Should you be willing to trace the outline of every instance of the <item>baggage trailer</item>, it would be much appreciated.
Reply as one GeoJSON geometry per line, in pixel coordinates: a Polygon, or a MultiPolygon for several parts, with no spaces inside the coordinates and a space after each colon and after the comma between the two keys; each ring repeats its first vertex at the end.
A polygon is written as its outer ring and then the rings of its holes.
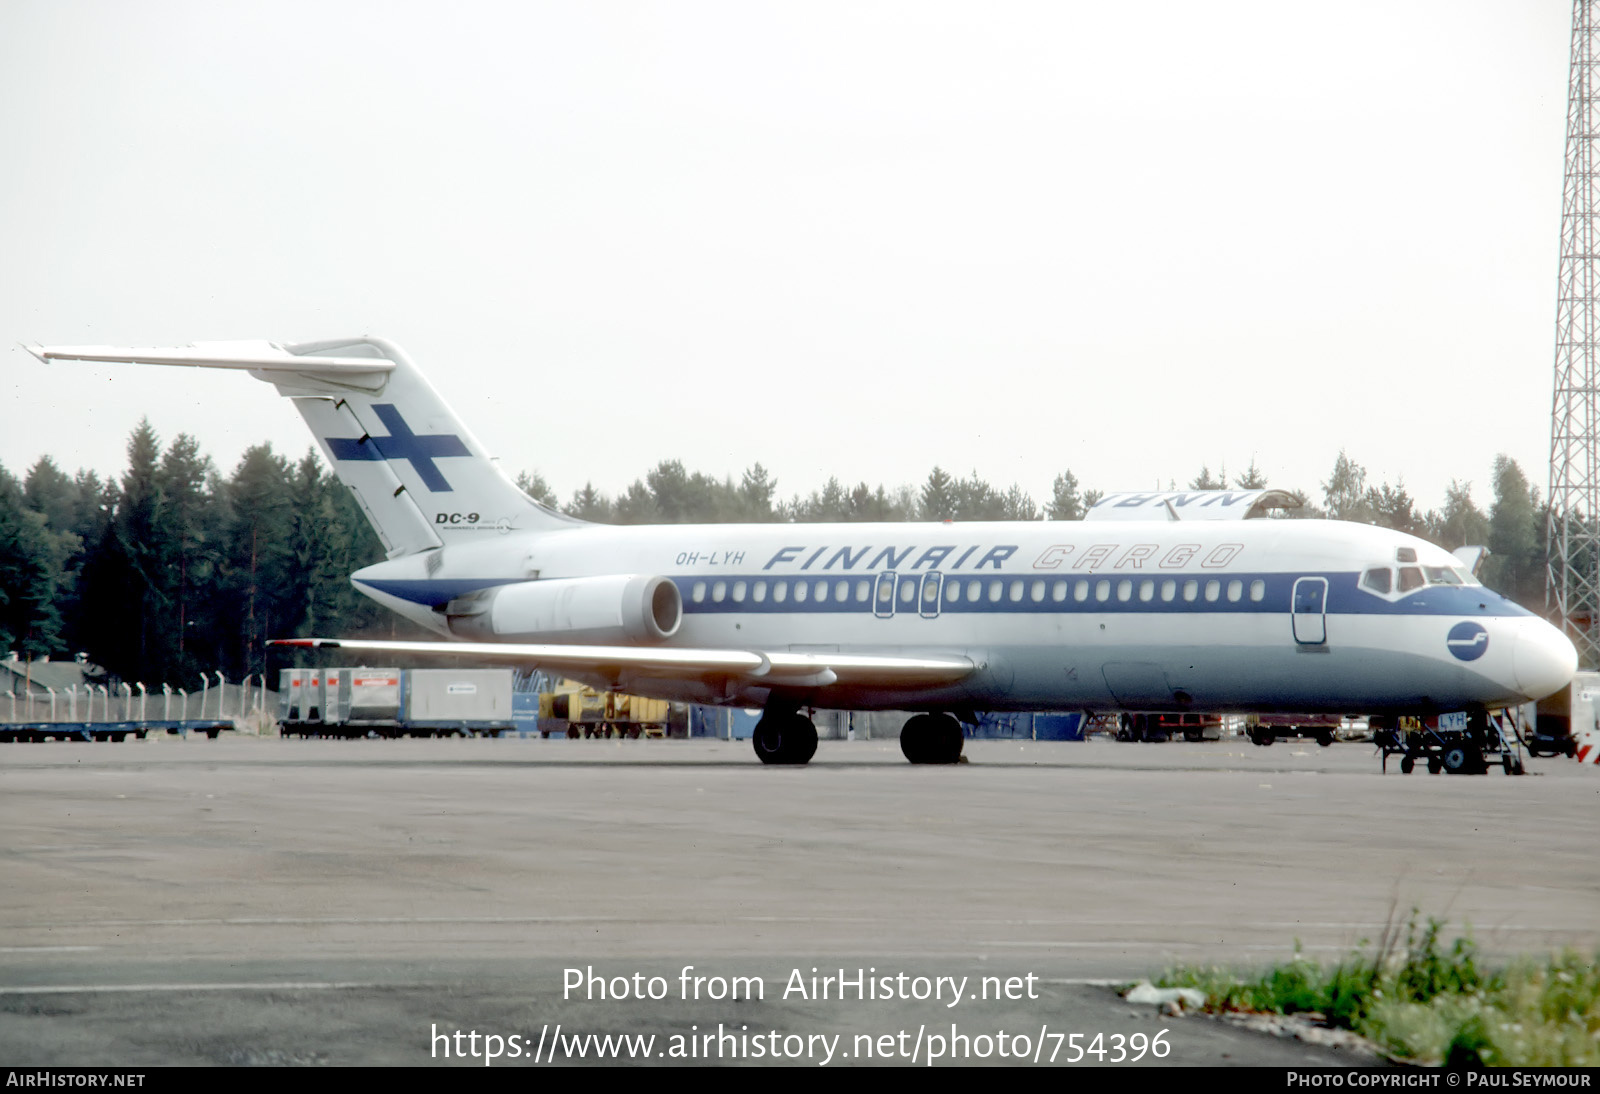
{"type": "Polygon", "coordinates": [[[512,729],[512,674],[510,669],[412,669],[357,667],[316,669],[283,669],[280,676],[280,731],[283,735],[308,737],[497,736],[512,729]]]}
{"type": "Polygon", "coordinates": [[[109,722],[72,722],[54,721],[7,723],[0,724],[0,743],[23,742],[40,742],[52,740],[73,741],[103,741],[120,742],[131,736],[142,741],[151,732],[186,736],[190,733],[202,733],[210,739],[216,739],[221,731],[237,729],[233,720],[196,719],[192,720],[152,720],[109,722]]]}

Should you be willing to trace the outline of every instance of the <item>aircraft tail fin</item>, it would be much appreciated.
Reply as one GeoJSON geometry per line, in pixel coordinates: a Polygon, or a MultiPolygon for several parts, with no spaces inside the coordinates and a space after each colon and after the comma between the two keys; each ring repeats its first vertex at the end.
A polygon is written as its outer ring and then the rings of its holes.
{"type": "Polygon", "coordinates": [[[180,348],[140,349],[102,346],[27,347],[38,359],[142,363],[245,370],[293,401],[340,480],[352,490],[391,558],[518,529],[559,529],[582,523],[535,502],[515,486],[399,347],[381,339],[364,337],[303,343],[233,342],[202,343],[180,348]]]}

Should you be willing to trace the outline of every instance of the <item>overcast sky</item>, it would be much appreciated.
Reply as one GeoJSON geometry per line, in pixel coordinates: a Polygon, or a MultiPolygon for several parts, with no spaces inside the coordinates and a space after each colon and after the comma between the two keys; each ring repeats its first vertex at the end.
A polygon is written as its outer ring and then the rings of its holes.
{"type": "Polygon", "coordinates": [[[35,362],[16,343],[166,345],[213,339],[306,340],[369,332],[399,341],[507,470],[538,469],[565,499],[586,481],[613,495],[664,458],[720,476],[763,462],[786,497],[826,482],[920,483],[934,464],[1046,498],[1061,469],[1098,489],[1141,489],[1255,461],[1275,486],[1319,492],[1341,446],[1378,481],[1402,479],[1424,507],[1438,506],[1450,479],[1470,480],[1487,508],[1493,457],[1503,451],[1546,486],[1570,10],[1568,0],[1468,0],[965,3],[355,3],[0,0],[0,464],[19,474],[45,453],[65,467],[120,474],[128,432],[146,415],[164,440],[191,432],[226,473],[253,442],[298,457],[311,440],[287,402],[240,373],[35,362]]]}

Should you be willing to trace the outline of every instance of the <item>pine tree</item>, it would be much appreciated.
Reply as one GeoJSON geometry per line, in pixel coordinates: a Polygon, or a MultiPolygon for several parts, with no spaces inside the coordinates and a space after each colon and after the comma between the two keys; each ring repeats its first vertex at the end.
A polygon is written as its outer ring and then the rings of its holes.
{"type": "Polygon", "coordinates": [[[1490,512],[1488,542],[1491,552],[1483,567],[1483,582],[1529,609],[1539,610],[1543,604],[1546,565],[1545,550],[1537,496],[1516,462],[1503,454],[1494,460],[1495,500],[1490,512]]]}
{"type": "Polygon", "coordinates": [[[955,520],[959,503],[956,480],[936,465],[922,487],[919,499],[919,518],[926,521],[955,520]]]}
{"type": "Polygon", "coordinates": [[[1068,469],[1056,477],[1053,484],[1052,497],[1046,508],[1047,518],[1054,521],[1081,520],[1086,510],[1083,499],[1079,491],[1079,483],[1076,476],[1068,469]]]}
{"type": "Polygon", "coordinates": [[[50,533],[44,515],[27,507],[21,485],[0,466],[0,651],[13,651],[27,659],[47,657],[59,648],[62,620],[55,603],[56,581],[64,556],[62,541],[50,533]]]}

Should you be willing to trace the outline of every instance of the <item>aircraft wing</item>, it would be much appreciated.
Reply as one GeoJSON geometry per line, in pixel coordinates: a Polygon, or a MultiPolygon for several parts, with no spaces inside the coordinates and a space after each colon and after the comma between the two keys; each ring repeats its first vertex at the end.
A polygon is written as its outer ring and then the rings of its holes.
{"type": "Polygon", "coordinates": [[[535,667],[609,675],[622,672],[653,677],[679,679],[691,676],[728,676],[772,686],[821,687],[841,682],[890,687],[927,686],[958,681],[974,671],[973,661],[961,656],[921,657],[842,653],[807,653],[767,651],[507,643],[418,642],[352,639],[307,638],[271,640],[270,646],[420,654],[463,655],[513,661],[535,667]]]}

